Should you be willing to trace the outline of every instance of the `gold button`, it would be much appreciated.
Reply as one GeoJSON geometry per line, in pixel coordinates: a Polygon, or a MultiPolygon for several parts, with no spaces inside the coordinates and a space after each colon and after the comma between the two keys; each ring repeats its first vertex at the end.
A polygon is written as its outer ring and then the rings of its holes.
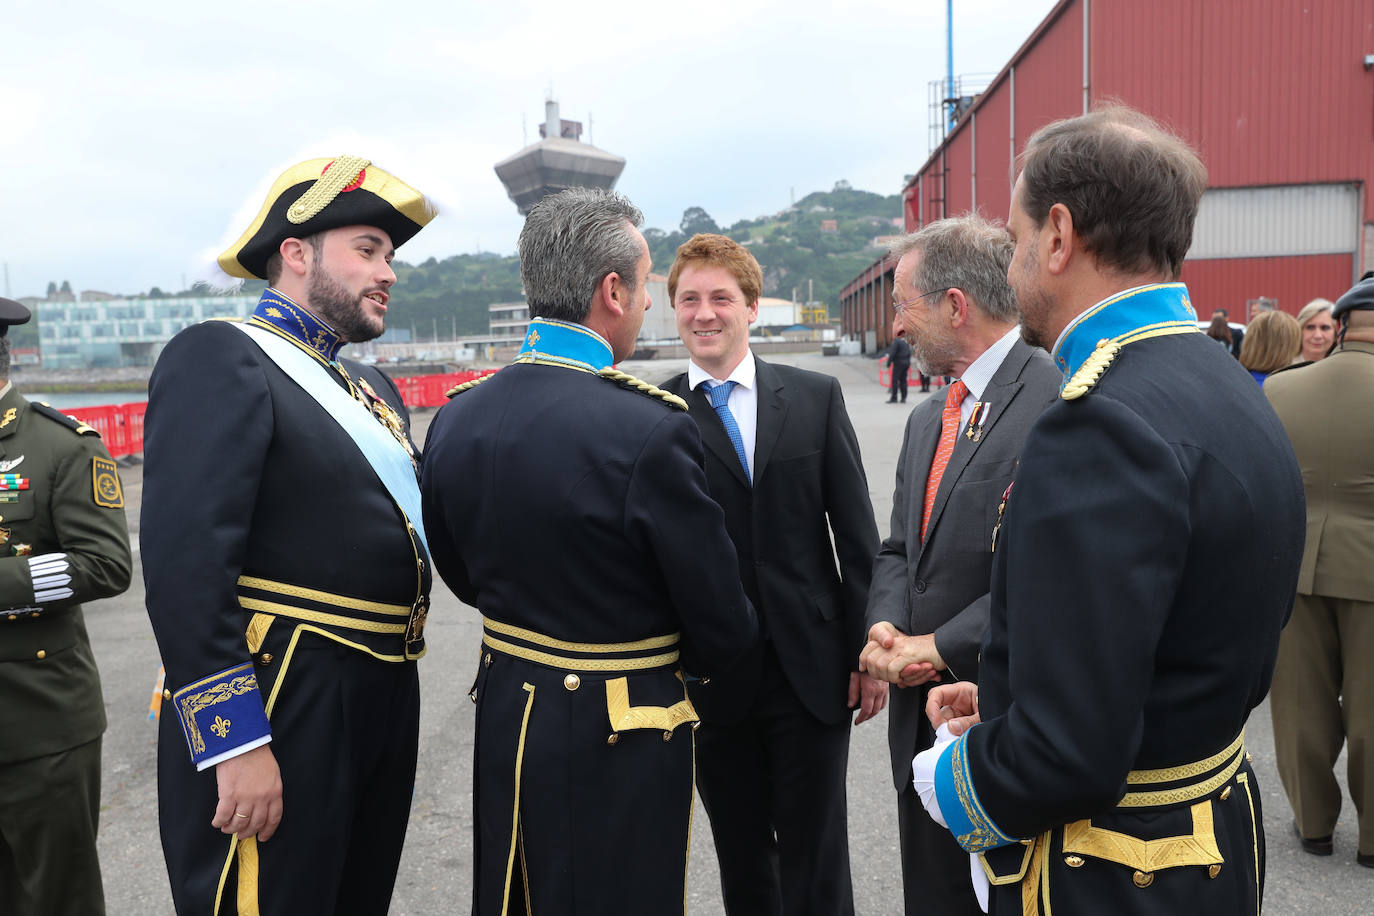
{"type": "Polygon", "coordinates": [[[1209,878],[1214,879],[1218,876],[1222,868],[1221,864],[1212,864],[1209,869],[1209,878]]]}
{"type": "Polygon", "coordinates": [[[1084,860],[1082,857],[1075,855],[1069,855],[1065,857],[1065,864],[1072,868],[1079,868],[1084,864],[1084,860]]]}
{"type": "Polygon", "coordinates": [[[663,741],[666,743],[671,741],[674,733],[670,730],[665,730],[663,733],[663,741]]]}
{"type": "Polygon", "coordinates": [[[8,616],[8,620],[11,621],[15,621],[18,619],[16,614],[11,614],[9,615],[8,616]]]}
{"type": "Polygon", "coordinates": [[[618,740],[618,733],[613,732],[608,736],[607,741],[607,745],[615,745],[618,740]]]}
{"type": "Polygon", "coordinates": [[[274,658],[274,656],[270,653],[263,653],[259,656],[259,660],[262,665],[270,665],[274,658]]]}
{"type": "Polygon", "coordinates": [[[1232,786],[1228,785],[1219,796],[1220,800],[1224,801],[1228,800],[1232,793],[1232,786]]]}
{"type": "Polygon", "coordinates": [[[580,685],[580,678],[575,674],[569,673],[571,674],[566,675],[563,682],[566,689],[570,691],[574,691],[578,689],[580,685]]]}
{"type": "Polygon", "coordinates": [[[46,650],[39,649],[36,654],[37,659],[41,660],[46,657],[46,650]]]}
{"type": "Polygon", "coordinates": [[[1145,888],[1151,885],[1153,881],[1153,874],[1140,871],[1136,871],[1133,876],[1133,881],[1138,888],[1145,888]]]}
{"type": "Polygon", "coordinates": [[[164,689],[162,695],[165,700],[172,700],[172,692],[168,689],[164,689]]]}
{"type": "Polygon", "coordinates": [[[492,663],[492,657],[490,653],[486,653],[484,658],[483,663],[485,667],[489,667],[492,663]]]}

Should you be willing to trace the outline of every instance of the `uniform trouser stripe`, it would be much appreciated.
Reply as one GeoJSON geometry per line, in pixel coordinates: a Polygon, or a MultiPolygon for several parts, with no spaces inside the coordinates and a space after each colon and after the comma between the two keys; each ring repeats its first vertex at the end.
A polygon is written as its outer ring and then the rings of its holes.
{"type": "MultiPolygon", "coordinates": [[[[517,748],[515,765],[511,841],[507,861],[504,891],[502,901],[502,916],[507,916],[509,909],[509,902],[515,857],[519,843],[521,784],[521,775],[526,736],[536,688],[526,681],[522,687],[528,693],[517,748]]],[[[526,874],[524,893],[529,897],[528,878],[526,874]]]]}

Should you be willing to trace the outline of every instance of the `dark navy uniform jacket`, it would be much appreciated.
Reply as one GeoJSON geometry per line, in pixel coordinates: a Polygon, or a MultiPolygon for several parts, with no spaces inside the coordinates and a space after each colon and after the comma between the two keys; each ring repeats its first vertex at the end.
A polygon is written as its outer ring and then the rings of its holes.
{"type": "Polygon", "coordinates": [[[682,671],[708,677],[752,645],[758,634],[720,508],[708,494],[697,425],[667,395],[641,382],[639,391],[596,373],[612,359],[609,346],[583,326],[535,319],[519,359],[440,409],[430,428],[422,477],[425,523],[438,571],[456,595],[482,612],[487,632],[473,697],[477,705],[474,913],[497,913],[523,882],[533,910],[577,914],[681,912],[692,793],[692,733],[682,671]],[[601,667],[630,657],[623,672],[601,667]]]}
{"type": "Polygon", "coordinates": [[[1130,902],[1130,912],[1252,912],[1262,880],[1263,837],[1254,778],[1237,737],[1269,688],[1280,630],[1286,620],[1302,552],[1304,513],[1300,475],[1283,427],[1246,371],[1200,332],[1183,284],[1159,284],[1117,294],[1075,320],[1052,355],[1068,377],[1059,401],[1045,411],[1027,438],[995,544],[989,631],[981,658],[979,701],[983,721],[941,757],[935,779],[941,809],[964,848],[986,855],[996,874],[1025,877],[995,890],[993,912],[1108,912],[1130,902]]]}

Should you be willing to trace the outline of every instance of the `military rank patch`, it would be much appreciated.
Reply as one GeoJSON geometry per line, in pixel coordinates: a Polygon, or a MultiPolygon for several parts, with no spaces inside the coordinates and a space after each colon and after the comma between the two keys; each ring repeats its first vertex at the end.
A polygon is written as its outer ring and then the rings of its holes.
{"type": "Polygon", "coordinates": [[[94,457],[92,471],[94,502],[99,506],[107,508],[123,508],[124,504],[122,489],[118,476],[116,462],[102,457],[94,457]]]}

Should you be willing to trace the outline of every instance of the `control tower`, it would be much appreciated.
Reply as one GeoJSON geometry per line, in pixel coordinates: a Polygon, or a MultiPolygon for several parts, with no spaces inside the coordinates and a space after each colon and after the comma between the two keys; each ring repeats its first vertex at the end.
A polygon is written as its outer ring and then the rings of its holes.
{"type": "Polygon", "coordinates": [[[560,119],[558,102],[551,99],[545,103],[546,118],[540,129],[541,139],[495,165],[495,170],[521,215],[525,215],[542,197],[572,187],[612,188],[624,168],[625,159],[580,141],[582,123],[560,119]]]}

